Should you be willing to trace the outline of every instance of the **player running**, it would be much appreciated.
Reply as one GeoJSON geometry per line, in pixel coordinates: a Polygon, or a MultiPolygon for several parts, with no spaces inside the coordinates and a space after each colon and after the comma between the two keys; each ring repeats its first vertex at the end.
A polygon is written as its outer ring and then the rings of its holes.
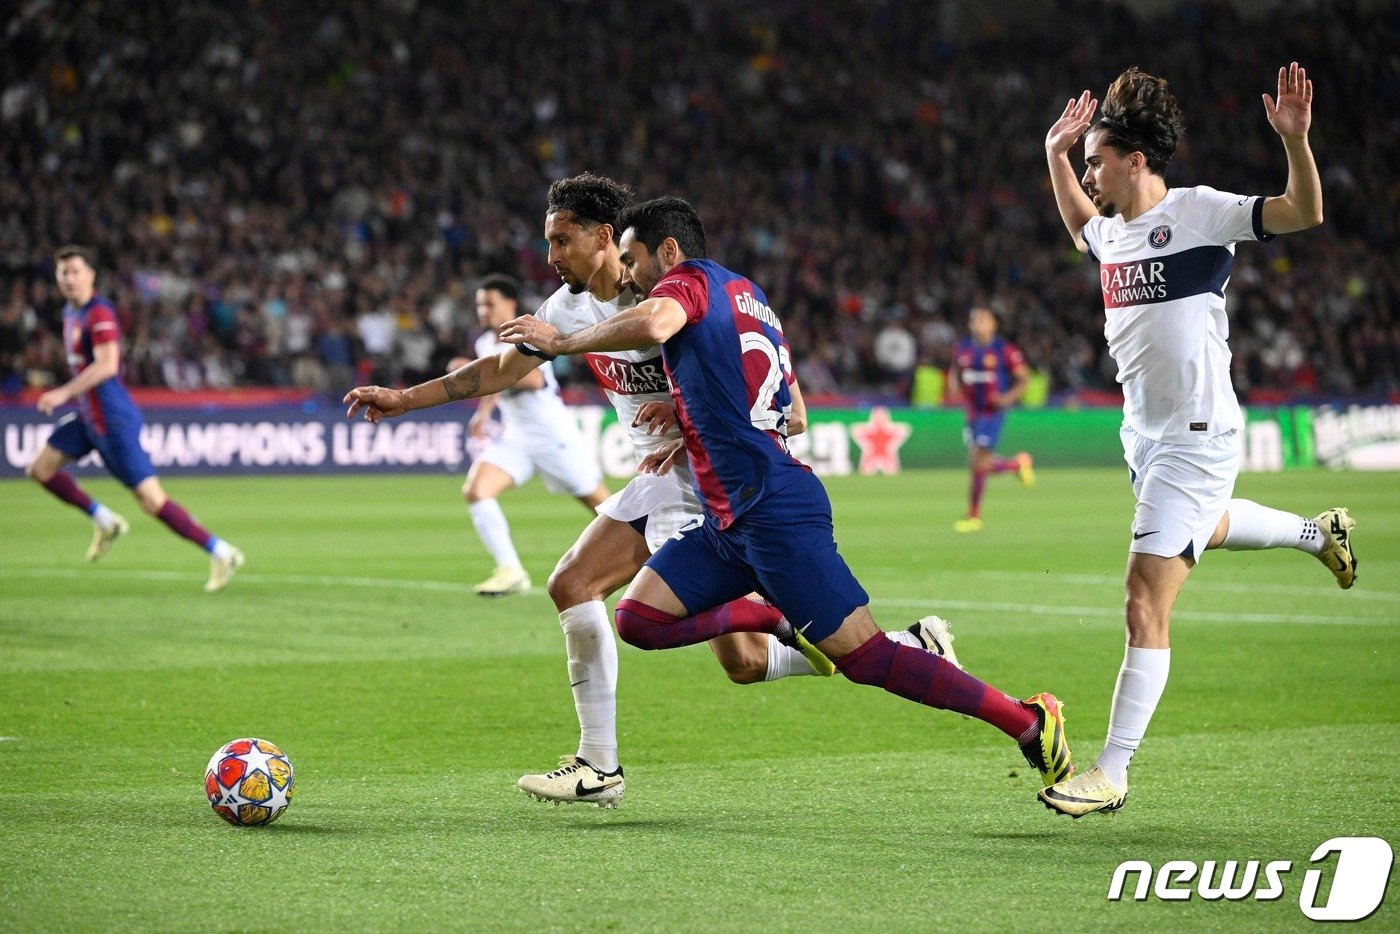
{"type": "Polygon", "coordinates": [[[1088,90],[1068,105],[1045,139],[1057,208],[1077,247],[1099,262],[1109,349],[1118,365],[1125,401],[1121,434],[1136,503],[1126,576],[1127,646],[1113,696],[1106,745],[1093,768],[1038,793],[1048,808],[1073,816],[1120,810],[1126,800],[1128,767],[1164,690],[1170,661],[1168,633],[1171,610],[1184,581],[1205,550],[1293,548],[1318,556],[1343,589],[1352,587],[1357,563],[1351,545],[1352,519],[1345,508],[1329,508],[1312,520],[1231,497],[1240,463],[1243,418],[1230,382],[1227,320],[1224,296],[1236,243],[1317,227],[1323,219],[1320,181],[1308,141],[1313,87],[1304,70],[1295,63],[1278,71],[1277,99],[1262,95],[1267,118],[1282,140],[1289,168],[1285,193],[1275,197],[1238,196],[1204,187],[1167,189],[1163,176],[1183,130],[1180,110],[1165,81],[1131,67],[1108,88],[1102,117],[1092,121],[1097,104],[1088,90]],[[1083,190],[1066,155],[1085,130],[1083,190]]]}
{"type": "Polygon", "coordinates": [[[25,473],[54,495],[91,516],[95,531],[85,558],[92,562],[103,557],[119,537],[130,531],[127,520],[92,498],[62,466],[97,450],[108,472],[129,489],[143,510],[210,554],[210,574],[204,588],[207,593],[222,590],[245,560],[241,551],[207,531],[164,491],[139,436],[143,419],[121,379],[120,330],[112,304],[95,291],[96,255],[86,247],[69,245],[55,252],[57,285],[66,302],[63,311],[63,341],[73,377],[66,384],[42,393],[36,408],[45,415],[76,399],[80,411],[63,416],[25,473]]]}
{"type": "MultiPolygon", "coordinates": [[[[498,497],[513,487],[524,484],[538,470],[548,491],[570,493],[592,514],[608,495],[596,459],[589,456],[576,422],[562,401],[552,367],[544,366],[530,372],[511,388],[482,397],[468,427],[472,438],[488,438],[494,412],[501,414],[501,435],[490,440],[475,458],[462,489],[476,532],[496,562],[493,574],[474,588],[477,594],[490,597],[529,591],[531,582],[519,559],[498,497]]],[[[497,356],[502,349],[496,330],[517,314],[519,284],[509,276],[494,274],[482,279],[474,297],[480,323],[488,329],[475,343],[476,358],[497,356]]],[[[456,357],[449,365],[449,373],[471,361],[456,357]]]]}
{"type": "Polygon", "coordinates": [[[1030,371],[1021,352],[1014,344],[997,334],[998,323],[995,313],[989,307],[977,306],[969,314],[969,337],[959,341],[949,381],[967,405],[967,422],[963,436],[969,452],[970,491],[968,515],[953,524],[958,533],[981,532],[984,526],[979,512],[988,475],[1015,472],[1023,486],[1031,487],[1035,480],[1031,454],[1023,451],[1010,458],[997,457],[996,450],[1006,411],[1020,400],[1029,384],[1030,371]]]}
{"type": "Polygon", "coordinates": [[[619,634],[630,644],[645,649],[672,648],[706,640],[736,628],[723,610],[749,591],[763,593],[850,681],[877,686],[920,703],[984,719],[1014,739],[1047,786],[1073,772],[1060,703],[1049,693],[1019,701],[969,675],[943,657],[895,642],[877,628],[868,608],[869,598],[836,550],[829,500],[820,481],[787,451],[786,425],[791,406],[791,360],[780,322],[757,285],[708,259],[703,224],[688,203],[670,196],[631,206],[619,214],[622,258],[633,286],[647,298],[635,307],[572,334],[532,315],[514,319],[502,329],[502,340],[550,354],[607,352],[660,345],[675,407],[705,513],[705,521],[682,530],[649,559],[615,609],[619,634]]]}
{"type": "MultiPolygon", "coordinates": [[[[581,729],[577,753],[561,757],[559,769],[521,777],[518,785],[526,793],[538,799],[615,807],[626,789],[616,739],[617,652],[604,599],[631,580],[655,550],[684,527],[700,521],[701,508],[693,490],[688,460],[675,457],[679,430],[672,419],[654,416],[659,403],[669,410],[671,397],[658,346],[653,343],[630,350],[588,354],[582,358],[613,404],[641,463],[648,467],[598,508],[598,515],[558,563],[547,585],[565,635],[569,680],[581,729]]],[[[631,199],[631,189],[610,179],[586,173],[553,183],[549,191],[545,230],[549,261],[565,284],[537,311],[537,318],[576,330],[606,320],[636,305],[636,294],[627,287],[614,233],[618,213],[631,199]]],[[[740,598],[715,611],[727,620],[729,634],[710,643],[731,681],[747,683],[818,673],[798,649],[791,628],[778,632],[785,620],[773,606],[740,598]]],[[[544,363],[547,355],[508,345],[498,355],[481,358],[443,378],[405,390],[361,386],[346,395],[350,417],[362,409],[371,423],[420,408],[501,391],[544,363]]],[[[951,654],[951,638],[942,619],[927,617],[905,631],[889,635],[915,648],[951,654]]],[[[821,674],[832,674],[830,662],[812,651],[821,674]]]]}

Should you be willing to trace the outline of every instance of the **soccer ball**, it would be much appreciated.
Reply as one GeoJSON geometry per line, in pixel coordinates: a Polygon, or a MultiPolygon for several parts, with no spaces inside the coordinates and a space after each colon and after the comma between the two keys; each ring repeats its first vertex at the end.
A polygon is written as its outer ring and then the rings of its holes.
{"type": "Polygon", "coordinates": [[[292,764],[281,748],[265,739],[241,738],[227,743],[213,755],[206,770],[204,785],[208,801],[217,814],[231,824],[239,826],[266,825],[277,819],[288,806],[292,798],[294,778],[292,764]]]}

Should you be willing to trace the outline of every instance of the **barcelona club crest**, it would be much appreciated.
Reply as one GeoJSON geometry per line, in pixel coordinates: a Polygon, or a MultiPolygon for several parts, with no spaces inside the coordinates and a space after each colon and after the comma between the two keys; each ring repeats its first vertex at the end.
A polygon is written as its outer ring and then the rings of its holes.
{"type": "Polygon", "coordinates": [[[1162,225],[1154,228],[1148,233],[1148,242],[1153,248],[1162,249],[1170,243],[1172,236],[1172,230],[1170,226],[1166,225],[1162,225]]]}

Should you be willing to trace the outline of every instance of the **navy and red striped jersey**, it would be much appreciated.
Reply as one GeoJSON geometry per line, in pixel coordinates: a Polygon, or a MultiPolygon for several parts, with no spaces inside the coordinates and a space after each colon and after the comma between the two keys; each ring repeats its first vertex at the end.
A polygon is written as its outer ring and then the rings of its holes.
{"type": "Polygon", "coordinates": [[[964,338],[958,345],[955,358],[965,404],[970,418],[994,414],[1001,410],[996,400],[1012,386],[1014,377],[1025,369],[1026,363],[1020,350],[1012,343],[996,335],[989,344],[977,345],[972,338],[964,338]]]}
{"type": "MultiPolygon", "coordinates": [[[[87,303],[79,307],[67,303],[63,310],[63,340],[70,369],[74,378],[94,362],[94,350],[98,345],[120,341],[120,329],[115,311],[109,302],[95,293],[87,303]]],[[[119,369],[118,374],[98,384],[77,399],[83,419],[98,432],[105,434],[110,426],[131,423],[140,424],[140,413],[122,381],[119,369]]]]}
{"type": "Polygon", "coordinates": [[[793,401],[789,386],[793,379],[790,352],[779,321],[756,284],[710,260],[687,260],[664,274],[648,297],[675,299],[685,310],[687,324],[662,346],[663,359],[701,502],[723,530],[768,492],[779,489],[808,469],[788,452],[787,423],[793,401]]]}

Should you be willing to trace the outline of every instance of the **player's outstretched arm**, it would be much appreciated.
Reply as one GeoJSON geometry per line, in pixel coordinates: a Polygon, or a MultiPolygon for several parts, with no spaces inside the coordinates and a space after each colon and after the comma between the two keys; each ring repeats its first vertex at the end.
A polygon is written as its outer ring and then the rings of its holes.
{"type": "Polygon", "coordinates": [[[511,347],[496,355],[481,358],[459,368],[439,379],[432,380],[404,390],[375,386],[358,387],[348,392],[342,401],[348,405],[347,416],[351,418],[363,410],[365,420],[374,423],[412,411],[499,392],[513,385],[544,362],[542,358],[526,355],[511,347]]]}
{"type": "Polygon", "coordinates": [[[1287,155],[1288,177],[1284,195],[1266,198],[1262,211],[1262,222],[1265,232],[1271,234],[1287,233],[1310,228],[1322,224],[1323,206],[1320,178],[1308,140],[1313,92],[1312,82],[1296,61],[1287,67],[1279,69],[1276,100],[1265,92],[1262,96],[1267,118],[1282,140],[1287,155]]]}
{"type": "Polygon", "coordinates": [[[633,308],[619,313],[592,326],[570,334],[562,334],[553,326],[530,315],[515,318],[502,326],[498,335],[503,342],[514,344],[528,344],[551,357],[589,352],[618,351],[645,349],[663,343],[686,325],[686,313],[680,304],[672,298],[662,297],[645,300],[633,308]]]}
{"type": "Polygon", "coordinates": [[[1051,181],[1060,215],[1076,246],[1082,252],[1087,251],[1087,245],[1081,235],[1082,227],[1097,214],[1092,202],[1080,187],[1078,176],[1070,163],[1068,152],[1091,125],[1098,103],[1086,89],[1077,99],[1070,99],[1062,115],[1050,129],[1045,142],[1051,181]]]}

